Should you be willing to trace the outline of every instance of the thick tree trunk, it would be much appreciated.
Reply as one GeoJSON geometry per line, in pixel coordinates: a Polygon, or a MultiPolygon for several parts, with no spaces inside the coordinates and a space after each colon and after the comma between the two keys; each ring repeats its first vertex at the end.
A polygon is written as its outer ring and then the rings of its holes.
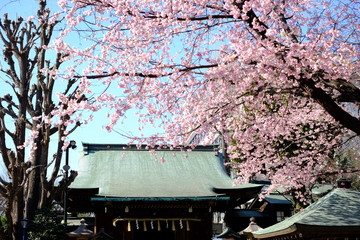
{"type": "Polygon", "coordinates": [[[38,209],[39,196],[40,188],[41,188],[39,174],[40,169],[37,169],[33,170],[29,177],[29,181],[27,185],[27,198],[26,196],[27,202],[25,211],[25,215],[28,219],[32,219],[34,218],[36,209],[38,209]]]}
{"type": "Polygon", "coordinates": [[[25,216],[30,219],[33,219],[35,215],[36,209],[40,208],[39,207],[39,203],[42,186],[40,177],[41,173],[42,172],[44,167],[42,164],[43,160],[42,159],[42,147],[41,143],[42,139],[42,135],[40,131],[38,139],[36,139],[36,144],[37,148],[35,154],[35,155],[32,161],[32,165],[36,167],[32,171],[29,175],[29,179],[27,185],[27,194],[26,198],[28,202],[25,211],[25,216]]]}
{"type": "Polygon", "coordinates": [[[15,240],[16,239],[21,239],[21,233],[22,235],[20,219],[23,219],[24,204],[23,195],[22,191],[18,191],[14,197],[15,198],[9,199],[6,209],[6,213],[8,224],[8,236],[15,240]]]}

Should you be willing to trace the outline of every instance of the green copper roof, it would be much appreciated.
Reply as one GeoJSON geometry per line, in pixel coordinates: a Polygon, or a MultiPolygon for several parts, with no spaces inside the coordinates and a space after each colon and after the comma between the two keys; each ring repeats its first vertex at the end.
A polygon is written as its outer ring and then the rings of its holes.
{"type": "Polygon", "coordinates": [[[243,189],[259,187],[259,185],[254,184],[232,187],[233,181],[225,172],[221,159],[215,155],[213,149],[202,149],[189,152],[162,150],[155,151],[155,155],[147,150],[139,150],[134,147],[130,149],[124,149],[114,146],[94,148],[89,144],[84,144],[84,155],[79,158],[78,175],[74,182],[71,184],[70,188],[99,188],[99,196],[126,198],[167,198],[208,197],[220,195],[213,192],[213,188],[226,188],[243,189]]]}
{"type": "Polygon", "coordinates": [[[360,234],[360,192],[355,190],[337,188],[302,211],[283,221],[262,230],[257,231],[253,233],[254,237],[259,239],[284,235],[293,233],[297,231],[303,234],[305,233],[306,229],[316,229],[317,233],[321,232],[319,231],[330,232],[334,229],[338,229],[340,228],[345,231],[351,232],[357,230],[360,234]]]}

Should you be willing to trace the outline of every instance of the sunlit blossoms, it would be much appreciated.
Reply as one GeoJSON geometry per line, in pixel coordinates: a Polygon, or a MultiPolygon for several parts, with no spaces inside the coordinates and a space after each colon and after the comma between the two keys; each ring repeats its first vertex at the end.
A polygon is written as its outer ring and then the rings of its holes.
{"type": "Polygon", "coordinates": [[[109,131],[118,124],[130,108],[138,109],[142,126],[164,128],[164,135],[147,139],[148,144],[169,143],[176,145],[193,145],[199,143],[187,141],[195,134],[202,135],[202,144],[211,144],[219,135],[225,140],[228,154],[235,168],[239,169],[239,182],[246,182],[263,175],[272,180],[274,186],[280,185],[297,190],[328,177],[336,170],[332,157],[341,141],[341,134],[344,129],[360,134],[358,107],[346,108],[353,103],[355,107],[360,102],[359,77],[359,12],[360,4],[357,0],[331,1],[290,0],[286,1],[272,0],[204,1],[200,0],[182,1],[164,1],[75,0],[58,2],[65,11],[69,27],[64,33],[81,30],[87,40],[86,48],[73,48],[60,41],[56,48],[70,53],[70,57],[80,66],[72,76],[82,80],[81,88],[87,91],[100,82],[111,85],[111,89],[98,98],[99,103],[112,108],[108,127],[109,131]]]}

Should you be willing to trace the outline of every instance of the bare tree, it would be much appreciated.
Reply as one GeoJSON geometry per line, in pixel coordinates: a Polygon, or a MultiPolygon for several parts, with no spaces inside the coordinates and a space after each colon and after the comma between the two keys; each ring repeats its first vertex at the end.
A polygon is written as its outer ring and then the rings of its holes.
{"type": "MultiPolygon", "coordinates": [[[[74,171],[70,172],[69,181],[60,181],[58,188],[54,187],[55,180],[59,177],[61,160],[64,147],[65,137],[80,125],[76,122],[72,125],[65,124],[72,117],[67,114],[60,116],[57,124],[52,124],[48,121],[53,117],[53,111],[68,108],[68,102],[54,100],[57,73],[66,55],[47,49],[59,20],[53,20],[44,0],[39,0],[39,7],[36,22],[30,19],[26,21],[20,17],[15,20],[10,20],[6,13],[0,23],[0,39],[3,45],[3,59],[1,66],[1,88],[8,87],[10,92],[0,97],[0,149],[3,162],[7,172],[7,177],[0,177],[0,196],[5,199],[5,212],[8,223],[8,235],[13,239],[19,239],[20,220],[25,217],[30,219],[34,216],[36,209],[51,205],[56,195],[60,193],[64,187],[72,182],[76,175],[74,171]],[[57,146],[55,154],[49,153],[50,137],[57,135],[58,140],[53,144],[57,146]],[[53,171],[48,173],[50,165],[53,171]]],[[[80,97],[75,86],[76,81],[69,81],[61,93],[77,103],[85,99],[82,94],[80,97]]]]}

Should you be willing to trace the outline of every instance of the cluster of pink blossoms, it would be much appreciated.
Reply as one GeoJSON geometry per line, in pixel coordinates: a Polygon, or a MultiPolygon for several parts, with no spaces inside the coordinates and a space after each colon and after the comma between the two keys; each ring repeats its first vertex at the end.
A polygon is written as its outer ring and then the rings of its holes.
{"type": "MultiPolygon", "coordinates": [[[[63,0],[58,3],[66,12],[70,30],[87,30],[89,45],[84,49],[68,48],[67,44],[60,44],[62,51],[68,51],[77,64],[85,69],[79,76],[88,79],[81,82],[81,89],[90,89],[99,82],[119,87],[107,92],[97,98],[98,103],[111,109],[108,131],[116,127],[129,109],[138,109],[141,127],[154,126],[164,130],[164,134],[146,139],[148,144],[170,144],[177,146],[189,144],[188,138],[192,134],[206,134],[202,144],[209,144],[220,135],[225,139],[228,155],[232,161],[234,168],[239,170],[238,181],[242,183],[256,178],[260,173],[271,179],[275,187],[280,185],[294,189],[302,189],[328,177],[328,173],[336,171],[336,167],[332,157],[341,141],[342,125],[327,103],[335,104],[343,111],[347,105],[337,100],[341,95],[340,83],[345,82],[358,87],[359,23],[358,11],[360,4],[357,0],[333,1],[291,0],[287,1],[273,0],[204,1],[200,0],[173,1],[143,0],[136,1],[102,0],[67,1],[63,0]]],[[[358,118],[358,114],[354,110],[351,114],[358,118]]]]}

